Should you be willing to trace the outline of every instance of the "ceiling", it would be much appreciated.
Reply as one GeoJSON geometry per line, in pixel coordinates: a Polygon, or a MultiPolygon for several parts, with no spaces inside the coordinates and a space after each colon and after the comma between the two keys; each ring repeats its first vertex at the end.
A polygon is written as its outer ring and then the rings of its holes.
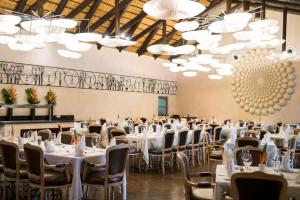
{"type": "MultiPolygon", "coordinates": [[[[84,19],[90,19],[90,21],[83,22],[72,32],[82,32],[89,31],[109,35],[113,34],[115,25],[114,13],[115,0],[0,0],[0,13],[4,13],[6,9],[25,13],[30,13],[33,11],[42,10],[39,8],[50,11],[55,15],[62,15],[69,18],[84,19]]],[[[138,43],[136,45],[118,50],[124,50],[137,53],[140,55],[152,55],[147,52],[146,47],[156,43],[162,43],[162,32],[163,22],[150,16],[146,15],[143,11],[143,5],[148,0],[120,0],[120,4],[119,8],[120,14],[120,23],[121,31],[138,43]]],[[[221,3],[227,3],[227,10],[229,5],[235,9],[242,7],[243,0],[197,0],[208,8],[200,15],[207,16],[211,9],[221,3]]],[[[166,41],[173,46],[177,46],[182,44],[181,34],[174,29],[173,26],[176,22],[168,19],[166,29],[166,41]]],[[[262,0],[246,0],[252,3],[257,3],[262,0]]],[[[284,0],[294,3],[299,0],[284,0]]],[[[275,0],[271,2],[278,2],[285,3],[280,0],[275,0]]],[[[160,56],[158,55],[154,55],[155,58],[160,56]]],[[[97,49],[101,49],[100,44],[97,49]]]]}

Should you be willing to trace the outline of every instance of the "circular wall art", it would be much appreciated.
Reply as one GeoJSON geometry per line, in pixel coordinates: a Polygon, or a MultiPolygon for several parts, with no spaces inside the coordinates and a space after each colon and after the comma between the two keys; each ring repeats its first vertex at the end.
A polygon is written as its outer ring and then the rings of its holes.
{"type": "Polygon", "coordinates": [[[272,53],[273,49],[254,49],[249,51],[239,58],[233,70],[232,87],[233,97],[243,110],[250,113],[250,114],[259,116],[272,114],[278,111],[287,104],[293,93],[296,84],[294,70],[290,61],[271,60],[265,58],[272,53]]]}

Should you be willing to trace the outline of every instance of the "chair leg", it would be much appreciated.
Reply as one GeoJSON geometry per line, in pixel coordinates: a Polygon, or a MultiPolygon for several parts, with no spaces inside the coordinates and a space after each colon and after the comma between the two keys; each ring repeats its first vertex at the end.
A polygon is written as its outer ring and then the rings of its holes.
{"type": "Polygon", "coordinates": [[[108,200],[110,195],[108,194],[110,193],[109,188],[107,185],[104,185],[104,200],[108,200]]]}
{"type": "Polygon", "coordinates": [[[43,200],[45,199],[45,189],[44,188],[40,188],[40,199],[43,200]]]}
{"type": "Polygon", "coordinates": [[[165,173],[165,168],[164,164],[165,160],[164,156],[162,156],[162,161],[161,163],[162,167],[162,171],[164,175],[165,173]]]}
{"type": "Polygon", "coordinates": [[[201,162],[200,157],[200,149],[197,150],[197,152],[198,164],[200,167],[200,160],[201,162]]]}
{"type": "Polygon", "coordinates": [[[194,154],[195,152],[193,148],[191,152],[192,156],[192,163],[194,168],[195,166],[195,157],[194,159],[195,155],[194,154]]]}
{"type": "Polygon", "coordinates": [[[28,189],[27,196],[28,194],[27,199],[30,200],[31,200],[31,189],[30,185],[28,185],[28,189]]]}
{"type": "Polygon", "coordinates": [[[17,180],[15,184],[16,200],[19,200],[19,181],[17,180]]]}
{"type": "Polygon", "coordinates": [[[6,182],[4,177],[3,186],[3,199],[5,200],[6,198],[6,182]]]}

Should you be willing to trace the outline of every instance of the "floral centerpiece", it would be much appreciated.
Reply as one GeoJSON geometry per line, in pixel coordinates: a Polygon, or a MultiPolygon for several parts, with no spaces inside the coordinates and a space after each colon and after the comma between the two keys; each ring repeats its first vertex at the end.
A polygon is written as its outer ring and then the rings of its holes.
{"type": "Polygon", "coordinates": [[[57,98],[56,94],[53,90],[49,89],[45,97],[46,100],[48,104],[55,105],[56,105],[57,99],[57,98]]]}
{"type": "Polygon", "coordinates": [[[15,104],[17,99],[16,89],[12,86],[14,85],[11,86],[7,88],[3,88],[2,91],[2,96],[4,100],[5,104],[15,104]]]}
{"type": "Polygon", "coordinates": [[[73,134],[72,143],[74,144],[78,144],[79,143],[82,136],[75,128],[73,129],[72,130],[73,134]]]}
{"type": "Polygon", "coordinates": [[[36,88],[32,87],[34,88],[29,88],[25,89],[25,93],[27,94],[27,101],[31,104],[37,104],[41,102],[39,101],[37,92],[36,88]]]}

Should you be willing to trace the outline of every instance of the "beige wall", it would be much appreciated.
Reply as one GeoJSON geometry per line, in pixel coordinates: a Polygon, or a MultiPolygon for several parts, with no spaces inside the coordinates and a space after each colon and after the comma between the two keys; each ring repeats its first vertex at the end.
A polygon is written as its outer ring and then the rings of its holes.
{"type": "MultiPolygon", "coordinates": [[[[259,117],[251,115],[242,110],[232,97],[231,86],[231,78],[227,77],[222,80],[216,81],[208,79],[207,73],[203,73],[193,78],[188,78],[178,74],[177,85],[178,85],[177,100],[177,111],[181,114],[188,114],[209,119],[213,116],[218,119],[221,120],[225,118],[230,118],[234,120],[244,119],[255,120],[259,120],[259,117]]],[[[262,117],[262,121],[267,122],[287,121],[288,122],[300,122],[300,94],[299,83],[300,71],[299,67],[300,63],[293,63],[296,70],[296,84],[295,92],[288,104],[278,112],[272,115],[266,117],[262,117]]],[[[288,14],[287,44],[293,44],[300,54],[300,41],[299,34],[300,28],[299,26],[300,16],[288,14]]],[[[278,19],[282,28],[282,13],[267,11],[267,17],[278,19]]],[[[225,37],[225,43],[228,43],[231,39],[225,37]]],[[[279,31],[280,38],[282,30],[279,31]]]]}
{"type": "MultiPolygon", "coordinates": [[[[0,46],[0,61],[7,61],[67,68],[109,73],[142,77],[174,81],[176,80],[176,75],[163,68],[161,64],[162,60],[155,60],[151,57],[145,56],[139,57],[135,54],[124,51],[120,54],[116,49],[102,48],[99,52],[94,45],[93,49],[85,53],[82,58],[78,60],[74,60],[61,57],[56,53],[56,48],[62,48],[62,46],[54,45],[50,44],[47,48],[30,52],[18,52],[12,51],[6,46],[0,46]]],[[[58,103],[54,110],[54,114],[59,115],[75,115],[76,120],[82,120],[90,118],[95,119],[99,119],[99,117],[105,117],[113,120],[116,119],[118,114],[122,117],[130,116],[135,117],[139,116],[152,117],[157,114],[158,95],[154,94],[139,93],[133,92],[125,92],[105,91],[82,89],[60,88],[53,87],[58,97],[58,103]]],[[[16,86],[18,95],[18,104],[27,103],[25,97],[24,91],[28,86],[16,86]]],[[[176,96],[169,94],[169,114],[176,114],[176,96]]],[[[37,87],[41,103],[46,103],[43,97],[48,89],[48,87],[37,87]]],[[[17,115],[28,113],[28,110],[16,110],[17,115]]],[[[45,110],[39,110],[37,114],[46,114],[45,110]]],[[[4,115],[5,110],[0,110],[0,114],[4,115]]],[[[8,86],[0,84],[0,88],[8,86]]]]}

